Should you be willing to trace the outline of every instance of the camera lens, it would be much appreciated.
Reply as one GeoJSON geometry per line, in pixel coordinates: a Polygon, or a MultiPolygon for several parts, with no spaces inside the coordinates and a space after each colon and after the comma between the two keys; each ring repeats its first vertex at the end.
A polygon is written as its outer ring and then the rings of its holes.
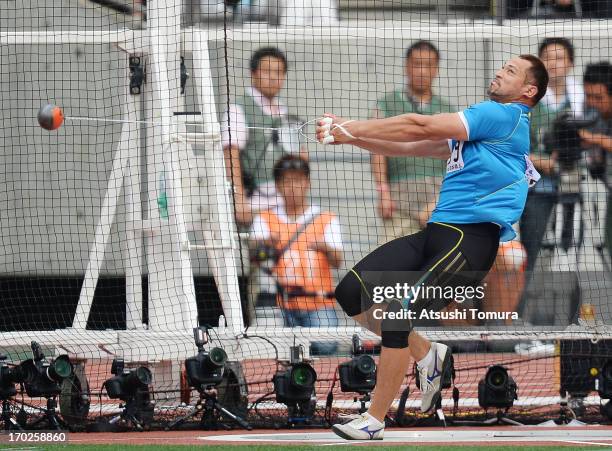
{"type": "Polygon", "coordinates": [[[53,371],[57,377],[62,378],[66,378],[70,376],[72,372],[72,366],[69,360],[65,359],[57,359],[53,362],[52,367],[53,371]]]}
{"type": "Polygon", "coordinates": [[[140,384],[144,385],[148,385],[151,384],[152,380],[152,374],[150,370],[148,368],[144,367],[139,367],[134,370],[133,369],[133,373],[140,384]]]}
{"type": "Polygon", "coordinates": [[[487,383],[492,389],[496,390],[504,388],[508,380],[508,376],[506,371],[501,368],[492,368],[487,375],[487,383]]]}
{"type": "Polygon", "coordinates": [[[291,381],[295,386],[302,387],[307,387],[314,384],[316,377],[313,369],[309,365],[303,364],[298,364],[292,368],[291,375],[291,381]]]}
{"type": "Polygon", "coordinates": [[[226,362],[228,357],[226,353],[223,349],[218,347],[213,347],[210,351],[209,355],[210,361],[215,366],[219,367],[223,366],[226,362]]]}
{"type": "Polygon", "coordinates": [[[366,355],[362,355],[356,358],[356,368],[359,373],[364,376],[369,376],[373,374],[376,370],[376,365],[374,359],[370,356],[366,355]]]}

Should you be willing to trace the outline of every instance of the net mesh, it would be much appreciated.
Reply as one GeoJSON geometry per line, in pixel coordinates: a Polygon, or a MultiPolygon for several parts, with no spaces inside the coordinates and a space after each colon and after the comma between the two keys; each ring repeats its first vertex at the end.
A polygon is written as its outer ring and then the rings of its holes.
{"type": "MultiPolygon", "coordinates": [[[[315,142],[315,119],[326,113],[357,120],[410,113],[431,114],[460,111],[485,99],[490,80],[508,59],[527,52],[541,56],[552,78],[548,93],[531,115],[531,155],[543,178],[529,194],[516,241],[501,245],[494,267],[486,279],[484,311],[516,313],[508,319],[489,318],[467,323],[445,320],[421,329],[423,334],[454,349],[455,386],[444,390],[442,405],[458,419],[485,417],[478,399],[478,384],[491,364],[505,365],[520,389],[510,414],[530,422],[562,416],[600,421],[596,381],[609,359],[610,277],[608,185],[611,86],[609,1],[478,2],[348,1],[104,1],[1,2],[0,37],[1,166],[0,349],[10,370],[31,357],[31,340],[38,341],[48,361],[67,353],[74,364],[73,375],[49,396],[58,398],[62,417],[75,428],[122,412],[105,388],[114,358],[124,358],[127,368],[149,367],[153,374],[150,397],[155,408],[149,417],[146,396],[133,400],[142,423],[165,426],[187,414],[200,396],[188,382],[183,360],[197,354],[192,331],[197,326],[210,327],[210,342],[203,347],[222,346],[230,357],[223,382],[216,387],[220,401],[255,425],[266,427],[289,422],[320,425],[357,412],[353,393],[341,393],[338,365],[351,359],[354,333],[361,337],[364,351],[378,359],[380,339],[347,316],[333,298],[335,286],[356,263],[383,243],[422,230],[433,208],[447,166],[434,159],[376,157],[354,146],[323,146],[315,142]],[[272,376],[286,368],[293,345],[318,373],[314,394],[288,407],[278,400],[272,376]],[[36,123],[39,108],[50,103],[63,109],[64,125],[51,132],[36,123]],[[559,403],[570,393],[570,410],[559,403]],[[589,130],[579,143],[578,128],[589,130]],[[289,162],[273,171],[281,157],[289,162]]],[[[422,414],[412,364],[389,412],[401,411],[397,424],[410,425],[430,419],[422,414]]],[[[15,396],[4,390],[14,382],[0,368],[0,397],[10,399],[16,413],[23,402],[31,425],[46,404],[45,397],[15,396]]]]}

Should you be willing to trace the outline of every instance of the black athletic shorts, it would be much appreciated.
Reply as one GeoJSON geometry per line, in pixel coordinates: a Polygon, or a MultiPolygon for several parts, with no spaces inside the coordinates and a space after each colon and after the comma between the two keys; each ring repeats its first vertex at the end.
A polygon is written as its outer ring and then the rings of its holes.
{"type": "MultiPolygon", "coordinates": [[[[398,282],[405,282],[397,273],[406,272],[413,273],[410,283],[421,282],[427,285],[435,285],[448,286],[462,284],[474,285],[481,282],[494,263],[499,245],[500,227],[492,223],[461,224],[439,223],[429,223],[425,229],[415,234],[393,240],[381,246],[366,256],[347,273],[336,288],[336,299],[349,316],[354,316],[366,310],[373,305],[372,299],[374,286],[393,285],[398,282]],[[462,274],[469,274],[469,281],[462,279],[462,274]]],[[[417,308],[442,308],[446,305],[422,305],[417,308]]]]}

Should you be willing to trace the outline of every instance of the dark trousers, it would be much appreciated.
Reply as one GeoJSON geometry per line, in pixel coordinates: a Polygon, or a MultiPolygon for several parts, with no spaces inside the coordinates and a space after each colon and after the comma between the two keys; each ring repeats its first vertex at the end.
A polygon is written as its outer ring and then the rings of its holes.
{"type": "Polygon", "coordinates": [[[606,247],[612,262],[612,191],[609,191],[607,207],[606,224],[606,247]]]}
{"type": "Polygon", "coordinates": [[[541,248],[544,235],[548,224],[552,209],[555,204],[557,197],[556,193],[543,193],[529,192],[524,211],[519,224],[521,241],[527,252],[527,271],[532,271],[535,267],[536,259],[541,248]]]}

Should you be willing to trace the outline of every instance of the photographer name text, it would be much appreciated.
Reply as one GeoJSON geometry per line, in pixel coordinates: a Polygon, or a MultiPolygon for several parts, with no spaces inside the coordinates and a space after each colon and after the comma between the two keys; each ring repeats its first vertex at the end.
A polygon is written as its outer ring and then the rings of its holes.
{"type": "Polygon", "coordinates": [[[482,311],[476,308],[441,311],[424,309],[419,312],[405,309],[388,312],[382,308],[377,308],[372,311],[374,318],[382,320],[400,320],[404,319],[415,320],[488,320],[518,320],[518,312],[508,312],[482,311]]]}

